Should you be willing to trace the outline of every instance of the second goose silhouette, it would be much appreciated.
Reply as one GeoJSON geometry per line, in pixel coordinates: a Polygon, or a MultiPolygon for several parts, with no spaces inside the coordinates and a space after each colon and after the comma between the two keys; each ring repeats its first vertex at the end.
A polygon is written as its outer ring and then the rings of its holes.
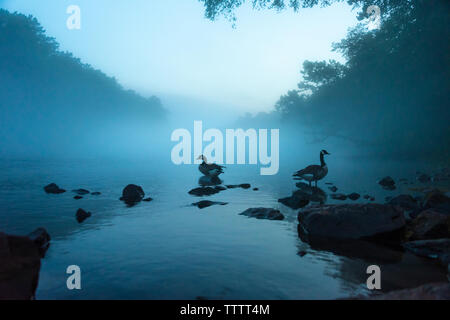
{"type": "Polygon", "coordinates": [[[320,160],[321,164],[319,165],[311,165],[301,170],[300,170],[292,176],[301,178],[298,180],[305,180],[309,182],[309,186],[314,180],[316,187],[317,185],[317,181],[322,180],[328,173],[328,168],[324,160],[324,156],[327,155],[331,155],[326,150],[322,150],[320,153],[320,160]]]}

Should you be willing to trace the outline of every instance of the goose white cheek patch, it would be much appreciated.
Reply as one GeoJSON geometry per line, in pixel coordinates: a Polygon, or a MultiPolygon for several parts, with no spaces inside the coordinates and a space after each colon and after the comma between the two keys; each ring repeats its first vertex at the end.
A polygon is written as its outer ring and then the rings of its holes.
{"type": "Polygon", "coordinates": [[[248,164],[253,165],[261,164],[260,175],[276,175],[279,170],[279,129],[270,129],[270,138],[268,129],[249,129],[245,131],[242,129],[227,129],[224,135],[219,129],[208,129],[203,134],[203,126],[202,121],[194,121],[194,136],[186,129],[178,129],[174,130],[171,136],[171,142],[179,142],[172,148],[171,155],[171,159],[173,163],[177,165],[186,164],[199,164],[202,162],[201,157],[203,155],[213,163],[221,165],[224,164],[231,165],[235,164],[242,165],[248,164]],[[194,145],[192,148],[192,140],[194,145]]]}

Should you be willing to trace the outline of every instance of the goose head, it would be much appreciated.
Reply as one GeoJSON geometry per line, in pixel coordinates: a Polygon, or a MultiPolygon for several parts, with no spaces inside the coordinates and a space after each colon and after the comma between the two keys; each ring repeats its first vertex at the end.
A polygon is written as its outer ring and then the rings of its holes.
{"type": "Polygon", "coordinates": [[[330,153],[325,150],[322,150],[320,154],[323,155],[330,155],[330,153]]]}
{"type": "Polygon", "coordinates": [[[207,163],[207,159],[204,155],[200,155],[197,159],[197,160],[201,160],[205,162],[206,163],[207,163]]]}

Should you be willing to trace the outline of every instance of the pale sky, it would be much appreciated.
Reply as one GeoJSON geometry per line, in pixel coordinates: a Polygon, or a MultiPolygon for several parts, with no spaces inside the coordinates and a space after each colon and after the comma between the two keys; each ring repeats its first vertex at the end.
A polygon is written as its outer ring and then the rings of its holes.
{"type": "Polygon", "coordinates": [[[75,56],[114,77],[126,88],[135,90],[146,96],[153,94],[165,96],[169,95],[182,96],[228,105],[243,112],[269,111],[280,96],[296,86],[300,79],[300,71],[303,60],[343,59],[336,53],[331,52],[332,43],[344,38],[349,27],[357,24],[356,15],[347,4],[337,4],[327,8],[302,9],[298,14],[288,10],[279,13],[270,10],[254,11],[247,5],[236,12],[238,20],[235,30],[230,22],[222,18],[214,22],[205,19],[203,5],[197,0],[131,0],[125,1],[98,0],[2,0],[0,5],[9,10],[35,15],[49,35],[56,38],[62,49],[72,52],[75,56]],[[68,30],[66,26],[67,15],[66,10],[69,5],[78,5],[81,9],[81,30],[68,30]]]}

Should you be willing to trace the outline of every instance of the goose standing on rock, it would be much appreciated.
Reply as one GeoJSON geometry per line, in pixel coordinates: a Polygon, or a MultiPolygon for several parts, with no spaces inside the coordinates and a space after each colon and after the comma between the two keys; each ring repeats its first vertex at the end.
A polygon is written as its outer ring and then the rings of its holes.
{"type": "Polygon", "coordinates": [[[301,178],[298,180],[305,180],[309,182],[309,185],[311,185],[311,182],[314,181],[317,188],[317,181],[322,180],[328,173],[328,168],[324,160],[324,156],[327,155],[331,155],[326,150],[322,150],[320,153],[320,160],[321,164],[319,165],[311,165],[297,172],[292,176],[301,178]]]}
{"type": "Polygon", "coordinates": [[[225,172],[223,170],[224,166],[222,166],[212,163],[211,164],[207,163],[207,158],[203,155],[202,155],[197,158],[197,160],[201,160],[203,161],[199,166],[199,171],[206,176],[213,177],[218,177],[221,173],[225,172]]]}

